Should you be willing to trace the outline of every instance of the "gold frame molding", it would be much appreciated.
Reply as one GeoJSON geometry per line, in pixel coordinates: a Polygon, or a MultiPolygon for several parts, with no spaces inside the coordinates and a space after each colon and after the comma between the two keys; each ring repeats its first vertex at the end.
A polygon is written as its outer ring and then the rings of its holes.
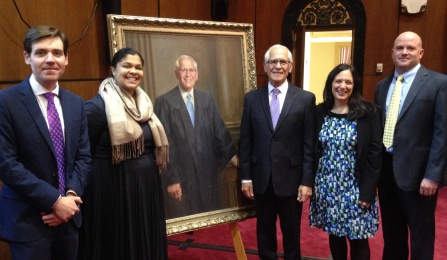
{"type": "MultiPolygon", "coordinates": [[[[242,115],[244,94],[256,88],[256,76],[253,25],[245,23],[233,23],[134,16],[118,15],[108,15],[107,19],[109,43],[111,57],[120,49],[124,47],[132,47],[141,53],[145,61],[144,71],[145,75],[142,86],[152,100],[171,89],[178,83],[174,75],[174,61],[178,54],[187,54],[195,58],[198,63],[200,74],[196,87],[211,93],[215,99],[224,120],[236,144],[239,138],[240,119],[242,115]]],[[[225,185],[222,196],[225,200],[219,210],[207,212],[175,218],[167,219],[167,234],[171,235],[222,224],[240,221],[255,216],[254,203],[244,198],[240,188],[240,179],[237,169],[228,165],[219,178],[225,185]]]]}

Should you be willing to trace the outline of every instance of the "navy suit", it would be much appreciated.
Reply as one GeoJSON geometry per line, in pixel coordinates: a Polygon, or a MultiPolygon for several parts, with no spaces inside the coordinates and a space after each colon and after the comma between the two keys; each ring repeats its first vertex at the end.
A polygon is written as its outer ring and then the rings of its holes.
{"type": "MultiPolygon", "coordinates": [[[[437,195],[427,197],[418,194],[421,182],[424,178],[438,182],[440,188],[443,183],[444,172],[447,164],[447,76],[442,74],[431,71],[421,66],[417,73],[401,108],[395,128],[392,154],[384,151],[383,156],[382,179],[379,184],[379,196],[382,215],[383,230],[385,243],[384,254],[384,259],[408,259],[408,237],[407,224],[410,228],[411,240],[411,259],[433,259],[435,231],[434,214],[436,206],[437,195]]],[[[377,84],[376,90],[375,101],[382,109],[382,126],[385,126],[386,114],[386,101],[389,88],[393,78],[392,75],[377,84]]]]}
{"type": "Polygon", "coordinates": [[[258,246],[260,257],[264,259],[276,259],[276,219],[279,214],[283,237],[283,241],[286,259],[300,259],[300,224],[302,204],[297,201],[298,189],[300,185],[313,186],[315,177],[314,164],[316,113],[315,96],[311,93],[289,84],[282,109],[275,129],[273,129],[269,103],[268,86],[247,93],[245,97],[243,114],[241,122],[241,128],[239,150],[241,180],[252,180],[255,197],[255,203],[258,216],[257,227],[258,246]]]}
{"type": "MultiPolygon", "coordinates": [[[[18,85],[0,91],[0,180],[4,183],[0,193],[0,238],[14,242],[30,242],[38,240],[45,234],[55,229],[44,224],[41,218],[41,212],[51,213],[53,206],[60,195],[58,188],[58,174],[56,156],[47,124],[27,78],[18,85]]],[[[66,190],[73,190],[78,196],[82,196],[89,172],[90,154],[87,127],[87,120],[82,98],[60,88],[59,97],[62,106],[65,130],[65,154],[66,190]]],[[[81,223],[81,214],[76,214],[68,224],[79,227],[81,223]]]]}

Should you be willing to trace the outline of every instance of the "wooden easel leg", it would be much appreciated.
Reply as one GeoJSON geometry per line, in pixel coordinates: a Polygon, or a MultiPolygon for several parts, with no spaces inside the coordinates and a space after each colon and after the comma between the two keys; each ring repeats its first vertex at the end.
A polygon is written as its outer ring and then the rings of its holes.
{"type": "Polygon", "coordinates": [[[234,246],[236,255],[238,260],[247,260],[247,259],[243,243],[237,224],[237,222],[231,222],[233,223],[229,223],[229,226],[231,234],[233,241],[234,246]]]}

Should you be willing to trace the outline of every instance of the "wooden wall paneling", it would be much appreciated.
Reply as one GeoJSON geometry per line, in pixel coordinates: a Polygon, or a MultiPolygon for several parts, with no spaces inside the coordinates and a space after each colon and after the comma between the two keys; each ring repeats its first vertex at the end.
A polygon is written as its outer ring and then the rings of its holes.
{"type": "Polygon", "coordinates": [[[258,86],[266,85],[266,74],[263,67],[264,55],[269,47],[275,44],[281,44],[282,34],[282,24],[285,11],[291,0],[282,0],[270,1],[256,0],[255,13],[256,16],[255,21],[255,37],[256,67],[258,78],[258,86]]]}
{"type": "MultiPolygon", "coordinates": [[[[39,0],[33,1],[17,0],[16,3],[24,19],[30,26],[41,25],[53,25],[63,30],[69,39],[71,45],[80,38],[92,16],[96,1],[84,0],[75,1],[39,0]],[[57,12],[54,10],[64,10],[57,12]]],[[[68,51],[68,64],[62,79],[66,81],[78,81],[103,78],[107,75],[108,65],[105,56],[108,42],[104,37],[106,28],[102,12],[101,0],[100,1],[94,18],[85,34],[85,38],[70,47],[68,51]]],[[[6,15],[1,18],[0,28],[6,37],[2,37],[1,41],[5,41],[9,44],[2,44],[2,59],[0,59],[0,77],[1,87],[5,87],[16,84],[28,76],[31,72],[30,66],[24,63],[23,54],[23,39],[28,27],[21,21],[18,13],[13,4],[9,1],[0,6],[0,12],[6,15]]],[[[85,94],[81,91],[76,93],[82,96],[85,94]]]]}
{"type": "Polygon", "coordinates": [[[401,14],[399,18],[399,33],[407,31],[414,31],[422,38],[424,53],[421,63],[429,69],[447,74],[447,67],[445,66],[445,62],[447,55],[447,50],[445,47],[447,44],[447,39],[444,37],[446,29],[447,13],[447,1],[443,0],[432,0],[427,2],[427,8],[424,13],[416,14],[401,14]]]}
{"type": "MultiPolygon", "coordinates": [[[[25,64],[23,54],[23,38],[28,29],[28,27],[21,21],[19,16],[12,1],[3,1],[0,7],[0,31],[1,35],[0,40],[0,56],[2,57],[0,60],[0,82],[11,81],[18,81],[30,73],[29,66],[25,64]]],[[[22,15],[29,23],[33,20],[28,11],[25,15],[25,9],[31,10],[29,9],[35,10],[32,3],[26,6],[24,1],[16,0],[17,3],[22,12],[22,15]],[[20,4],[22,2],[25,4],[20,4]]]]}
{"type": "Polygon", "coordinates": [[[269,80],[268,75],[265,73],[261,74],[257,74],[257,87],[261,87],[267,85],[269,80]]]}
{"type": "Polygon", "coordinates": [[[394,66],[391,57],[391,51],[395,39],[398,34],[398,18],[400,10],[398,4],[399,0],[395,0],[385,1],[379,5],[378,5],[376,0],[363,0],[367,18],[366,23],[365,52],[364,75],[371,76],[376,75],[376,63],[384,63],[384,70],[383,74],[387,74],[392,73],[394,66]]]}
{"type": "Polygon", "coordinates": [[[61,87],[73,93],[75,93],[81,96],[85,101],[93,98],[94,97],[98,94],[99,86],[103,79],[98,79],[100,80],[82,81],[78,81],[60,82],[61,87]]]}
{"type": "Polygon", "coordinates": [[[218,21],[234,22],[241,23],[248,23],[255,24],[255,12],[256,0],[246,0],[242,1],[228,0],[228,15],[227,19],[219,20],[215,20],[218,21]]]}
{"type": "Polygon", "coordinates": [[[187,19],[194,20],[200,20],[211,21],[211,0],[190,0],[186,1],[172,0],[159,0],[160,12],[160,17],[165,18],[187,19]]]}
{"type": "Polygon", "coordinates": [[[375,93],[375,87],[379,81],[387,77],[384,75],[379,75],[379,74],[375,76],[364,76],[363,79],[363,90],[362,97],[372,102],[374,101],[375,93]]]}
{"type": "Polygon", "coordinates": [[[158,0],[135,0],[129,1],[121,0],[121,11],[123,15],[145,16],[150,17],[157,17],[159,16],[158,9],[158,0]]]}
{"type": "Polygon", "coordinates": [[[96,79],[106,77],[109,63],[107,54],[108,48],[108,44],[106,22],[104,18],[102,5],[103,1],[99,1],[95,16],[85,34],[85,38],[80,40],[87,25],[92,17],[96,1],[86,0],[78,1],[66,1],[72,3],[68,10],[75,10],[68,12],[62,12],[65,18],[59,17],[59,19],[67,19],[67,25],[62,28],[70,39],[69,58],[69,63],[62,79],[96,79]],[[82,8],[77,8],[78,5],[82,5],[82,8]]]}
{"type": "Polygon", "coordinates": [[[5,242],[0,241],[0,259],[5,260],[11,260],[11,257],[9,253],[9,247],[7,243],[5,242]]]}
{"type": "Polygon", "coordinates": [[[4,89],[17,84],[18,83],[14,82],[12,83],[4,84],[0,84],[0,90],[4,89]]]}
{"type": "Polygon", "coordinates": [[[366,16],[366,28],[365,41],[364,64],[363,91],[363,97],[373,101],[376,84],[384,77],[393,73],[394,67],[391,57],[391,51],[395,39],[398,34],[399,20],[399,15],[400,11],[399,6],[400,1],[398,0],[383,1],[380,5],[374,0],[363,0],[362,2],[365,8],[366,16]],[[376,63],[383,63],[383,73],[376,73],[376,63]]]}

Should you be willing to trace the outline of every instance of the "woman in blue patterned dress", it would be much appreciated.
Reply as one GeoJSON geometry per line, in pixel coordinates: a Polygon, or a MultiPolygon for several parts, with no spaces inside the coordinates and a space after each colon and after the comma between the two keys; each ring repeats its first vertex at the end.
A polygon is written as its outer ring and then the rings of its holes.
{"type": "Polygon", "coordinates": [[[376,194],[376,189],[380,175],[381,161],[382,134],[379,109],[370,102],[363,100],[361,96],[361,81],[353,66],[345,64],[340,64],[329,73],[323,93],[324,102],[318,105],[317,130],[318,136],[317,155],[319,159],[316,176],[315,191],[310,204],[310,225],[318,227],[329,234],[329,243],[333,259],[348,259],[347,240],[351,246],[350,255],[352,260],[363,259],[370,259],[370,253],[368,238],[373,236],[378,230],[378,204],[376,194]]]}

